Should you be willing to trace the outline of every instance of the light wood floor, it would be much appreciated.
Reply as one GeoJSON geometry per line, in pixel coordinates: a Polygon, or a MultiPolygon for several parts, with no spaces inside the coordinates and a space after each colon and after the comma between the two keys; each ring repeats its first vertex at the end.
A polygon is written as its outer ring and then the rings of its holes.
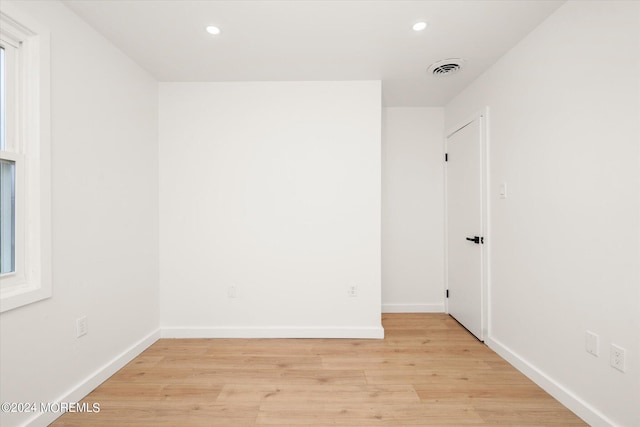
{"type": "Polygon", "coordinates": [[[100,413],[66,413],[53,426],[299,426],[485,426],[489,425],[530,426],[563,426],[585,425],[581,420],[472,336],[449,316],[442,314],[385,314],[383,320],[386,336],[385,340],[313,339],[198,339],[161,339],[86,397],[83,402],[100,402],[100,413]]]}

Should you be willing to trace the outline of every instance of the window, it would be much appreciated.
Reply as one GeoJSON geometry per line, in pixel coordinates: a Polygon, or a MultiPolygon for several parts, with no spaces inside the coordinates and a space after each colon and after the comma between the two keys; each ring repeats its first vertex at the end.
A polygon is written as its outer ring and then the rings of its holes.
{"type": "Polygon", "coordinates": [[[15,273],[15,235],[16,229],[15,206],[15,197],[16,177],[15,172],[16,166],[15,161],[10,160],[7,156],[0,156],[0,274],[4,275],[12,273],[15,273]]]}
{"type": "Polygon", "coordinates": [[[50,203],[49,105],[49,41],[47,32],[16,7],[4,4],[0,15],[0,312],[19,307],[51,296],[50,203]]]}
{"type": "Polygon", "coordinates": [[[16,205],[15,191],[16,187],[16,163],[18,159],[15,147],[14,121],[12,115],[15,111],[12,93],[8,94],[6,90],[15,90],[15,78],[13,67],[15,63],[15,46],[0,38],[0,275],[8,279],[10,274],[16,273],[16,249],[15,245],[16,229],[16,215],[15,209],[16,205]],[[11,112],[7,112],[7,106],[11,107],[11,112]],[[7,127],[7,121],[13,122],[7,127]]]}

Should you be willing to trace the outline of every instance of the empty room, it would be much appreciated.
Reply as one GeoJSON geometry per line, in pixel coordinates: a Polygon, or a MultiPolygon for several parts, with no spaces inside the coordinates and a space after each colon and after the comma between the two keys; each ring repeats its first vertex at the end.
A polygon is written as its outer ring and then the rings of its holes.
{"type": "Polygon", "coordinates": [[[0,14],[0,426],[78,426],[640,426],[640,1],[199,0],[2,0],[0,14]]]}

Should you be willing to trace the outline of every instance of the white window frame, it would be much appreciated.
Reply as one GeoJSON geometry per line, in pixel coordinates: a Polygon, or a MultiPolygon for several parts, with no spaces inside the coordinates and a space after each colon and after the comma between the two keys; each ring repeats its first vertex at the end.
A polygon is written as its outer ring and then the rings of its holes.
{"type": "Polygon", "coordinates": [[[15,162],[16,179],[15,198],[16,231],[15,240],[15,272],[0,275],[0,313],[51,297],[52,292],[51,245],[50,136],[50,47],[48,30],[13,5],[3,4],[0,13],[0,43],[12,52],[9,59],[11,63],[13,76],[8,80],[6,111],[13,113],[7,116],[7,134],[5,151],[0,151],[0,158],[15,162]]]}

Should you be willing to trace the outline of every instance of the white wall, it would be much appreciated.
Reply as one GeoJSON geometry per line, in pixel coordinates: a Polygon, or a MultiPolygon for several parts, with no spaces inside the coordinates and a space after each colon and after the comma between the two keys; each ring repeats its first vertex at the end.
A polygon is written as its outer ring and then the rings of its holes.
{"type": "Polygon", "coordinates": [[[396,108],[384,108],[382,155],[382,308],[384,312],[444,312],[443,210],[443,152],[444,113],[442,108],[396,108]]]}
{"type": "Polygon", "coordinates": [[[491,319],[489,344],[543,385],[593,425],[640,426],[640,370],[639,179],[639,107],[640,4],[636,2],[568,2],[446,107],[446,129],[485,106],[490,106],[491,285],[490,290],[491,319]],[[627,350],[627,369],[624,374],[609,367],[609,343],[616,343],[627,350]],[[592,331],[600,335],[600,356],[596,358],[585,352],[585,330],[592,331]],[[508,199],[497,198],[501,182],[508,183],[508,199]]]}
{"type": "Polygon", "coordinates": [[[380,319],[380,210],[381,114],[380,81],[363,82],[160,83],[160,243],[161,325],[166,336],[222,336],[379,337],[383,334],[380,319]],[[348,297],[347,288],[352,284],[358,287],[358,297],[348,297]],[[237,288],[237,298],[229,298],[229,287],[237,288]]]}
{"type": "MultiPolygon", "coordinates": [[[[51,31],[52,194],[53,274],[53,298],[0,314],[0,394],[2,402],[52,402],[77,400],[150,341],[158,328],[157,195],[157,85],[152,78],[58,2],[14,2],[13,6],[24,11],[51,31]],[[76,340],[75,319],[87,315],[89,334],[76,340]]],[[[22,425],[33,414],[12,414],[0,412],[0,425],[5,426],[22,425]]],[[[36,421],[34,425],[47,425],[57,414],[49,414],[36,421]]]]}

